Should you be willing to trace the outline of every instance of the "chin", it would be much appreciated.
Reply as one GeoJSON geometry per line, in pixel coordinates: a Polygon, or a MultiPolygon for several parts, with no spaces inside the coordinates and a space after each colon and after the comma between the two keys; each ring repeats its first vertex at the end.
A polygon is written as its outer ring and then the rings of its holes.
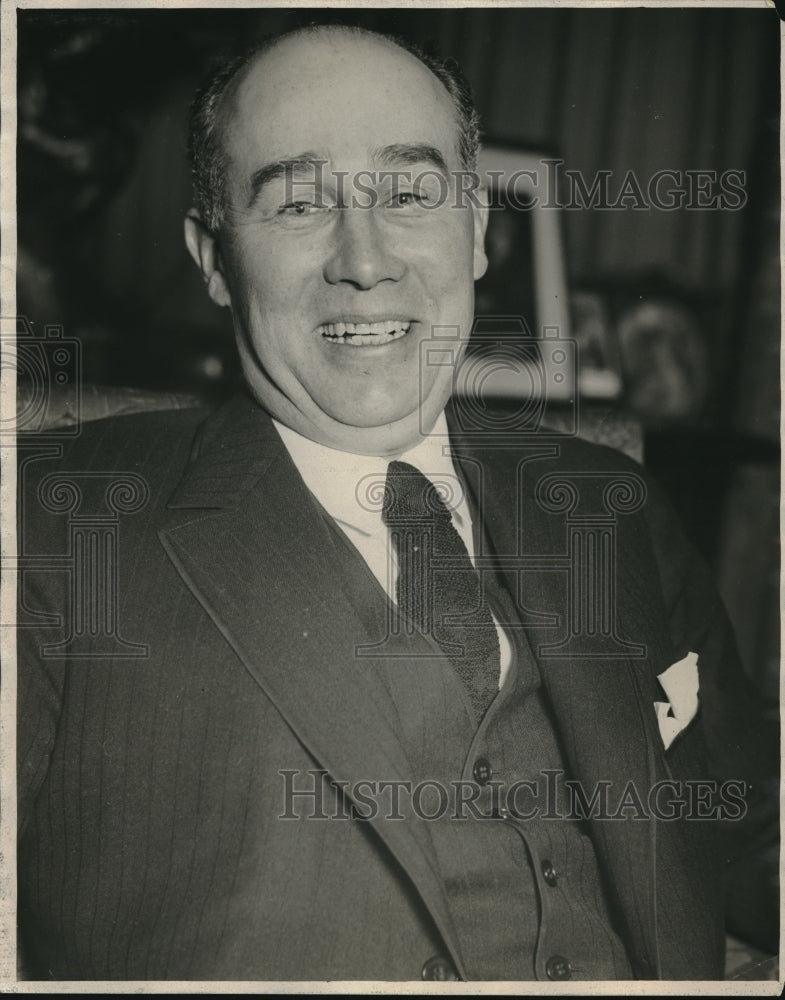
{"type": "Polygon", "coordinates": [[[339,398],[326,399],[317,403],[321,411],[337,422],[345,425],[366,428],[381,426],[403,419],[419,408],[417,398],[403,400],[399,398],[389,398],[374,392],[361,397],[351,386],[347,386],[345,393],[339,398]]]}
{"type": "Polygon", "coordinates": [[[331,413],[332,419],[337,423],[350,428],[364,429],[385,428],[398,423],[417,419],[417,406],[409,409],[401,409],[380,411],[377,407],[370,411],[353,409],[349,411],[342,409],[331,413]]]}
{"type": "Polygon", "coordinates": [[[398,378],[383,386],[375,386],[362,395],[356,392],[353,397],[347,398],[351,391],[343,398],[334,400],[335,406],[331,413],[342,422],[360,427],[386,426],[401,421],[418,418],[420,413],[426,418],[435,419],[445,406],[451,391],[451,379],[445,384],[433,383],[429,385],[420,385],[419,378],[420,374],[418,370],[404,381],[398,378]]]}

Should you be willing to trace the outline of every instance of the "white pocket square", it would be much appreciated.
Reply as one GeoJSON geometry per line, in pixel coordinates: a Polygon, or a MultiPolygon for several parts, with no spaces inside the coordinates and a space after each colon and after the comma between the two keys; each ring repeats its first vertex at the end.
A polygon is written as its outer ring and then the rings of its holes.
{"type": "Polygon", "coordinates": [[[690,723],[697,713],[699,680],[698,673],[698,654],[690,651],[683,659],[675,663],[660,675],[658,679],[668,699],[668,702],[654,702],[660,734],[666,751],[677,735],[690,723]]]}

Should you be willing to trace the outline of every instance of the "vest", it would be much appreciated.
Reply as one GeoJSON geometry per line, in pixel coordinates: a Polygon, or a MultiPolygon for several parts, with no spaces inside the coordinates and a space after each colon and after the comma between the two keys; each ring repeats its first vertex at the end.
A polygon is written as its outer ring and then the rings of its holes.
{"type": "MultiPolygon", "coordinates": [[[[466,689],[435,643],[423,635],[397,636],[396,655],[368,657],[368,669],[381,699],[393,706],[392,725],[410,763],[409,783],[416,812],[424,818],[432,840],[467,972],[472,980],[605,980],[634,978],[624,945],[614,926],[612,903],[607,899],[593,845],[580,820],[571,819],[565,788],[564,757],[542,688],[538,668],[522,628],[508,629],[513,655],[505,683],[478,726],[466,689]]],[[[344,533],[325,515],[335,541],[337,568],[372,634],[382,640],[395,616],[394,606],[344,533]]],[[[498,622],[515,622],[514,604],[500,580],[486,592],[498,622]]],[[[451,978],[443,966],[436,978],[451,978]]]]}

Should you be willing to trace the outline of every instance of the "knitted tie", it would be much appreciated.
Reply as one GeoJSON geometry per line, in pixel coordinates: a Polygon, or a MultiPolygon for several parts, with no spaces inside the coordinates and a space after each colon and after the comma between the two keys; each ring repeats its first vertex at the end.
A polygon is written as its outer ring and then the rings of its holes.
{"type": "Polygon", "coordinates": [[[388,468],[381,520],[388,526],[398,561],[396,593],[399,612],[416,628],[434,638],[466,687],[478,718],[482,716],[497,692],[500,670],[500,648],[495,624],[481,593],[480,579],[470,560],[465,544],[453,524],[451,515],[434,484],[416,468],[404,462],[391,461],[388,468]]]}

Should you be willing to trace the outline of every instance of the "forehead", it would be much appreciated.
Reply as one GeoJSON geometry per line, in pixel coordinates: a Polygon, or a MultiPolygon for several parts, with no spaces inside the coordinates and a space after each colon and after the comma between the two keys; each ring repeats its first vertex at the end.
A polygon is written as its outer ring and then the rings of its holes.
{"type": "Polygon", "coordinates": [[[331,32],[288,39],[260,57],[246,71],[224,107],[224,143],[231,164],[254,169],[256,159],[275,160],[306,149],[324,151],[334,160],[363,166],[370,150],[396,143],[425,143],[439,148],[447,162],[457,166],[457,124],[452,100],[443,84],[413,55],[385,40],[331,32]]]}

